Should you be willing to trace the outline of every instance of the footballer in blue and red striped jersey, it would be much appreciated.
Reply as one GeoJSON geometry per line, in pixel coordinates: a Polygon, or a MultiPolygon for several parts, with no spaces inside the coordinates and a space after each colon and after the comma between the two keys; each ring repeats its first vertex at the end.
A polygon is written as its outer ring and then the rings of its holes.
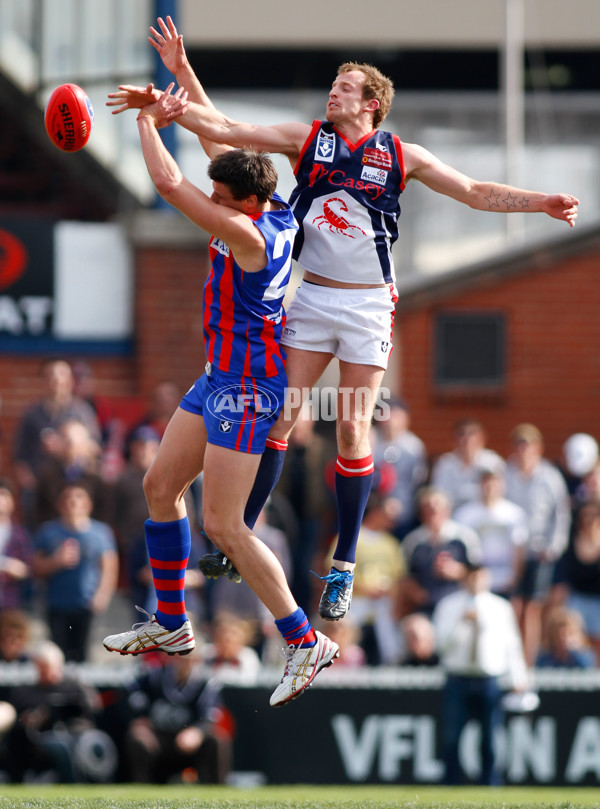
{"type": "Polygon", "coordinates": [[[401,140],[391,133],[374,129],[357,143],[351,143],[330,121],[313,121],[311,131],[302,149],[295,170],[297,185],[290,197],[293,212],[301,227],[295,242],[294,257],[302,267],[324,277],[339,281],[364,284],[395,284],[395,278],[391,248],[398,235],[397,221],[400,215],[399,195],[404,188],[404,164],[401,140]]]}
{"type": "Polygon", "coordinates": [[[228,245],[216,236],[211,237],[209,248],[211,269],[204,288],[203,322],[208,372],[198,380],[182,400],[181,408],[204,416],[209,442],[239,451],[259,454],[263,452],[267,435],[283,405],[286,384],[285,367],[285,354],[280,341],[286,317],[283,302],[291,274],[292,248],[298,225],[288,205],[275,193],[273,199],[281,207],[249,216],[264,237],[267,256],[266,268],[256,272],[245,272],[237,263],[228,245]]]}
{"type": "Polygon", "coordinates": [[[211,365],[226,373],[236,373],[243,376],[270,377],[284,370],[284,357],[279,344],[285,319],[285,313],[282,305],[291,271],[291,248],[298,226],[288,205],[276,193],[273,198],[282,208],[250,216],[265,238],[268,261],[267,266],[259,272],[245,273],[237,264],[227,244],[212,236],[209,247],[211,270],[204,287],[204,330],[207,358],[211,365]]]}

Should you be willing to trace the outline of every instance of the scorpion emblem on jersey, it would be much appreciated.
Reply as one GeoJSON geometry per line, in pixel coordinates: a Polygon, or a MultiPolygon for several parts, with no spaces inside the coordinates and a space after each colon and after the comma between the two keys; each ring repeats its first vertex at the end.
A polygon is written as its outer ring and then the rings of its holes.
{"type": "Polygon", "coordinates": [[[366,235],[365,231],[358,226],[350,223],[343,217],[338,214],[348,212],[348,208],[345,202],[341,198],[334,197],[325,201],[323,205],[323,215],[319,216],[314,219],[312,224],[318,223],[317,227],[319,231],[323,225],[326,225],[330,231],[353,238],[354,234],[350,233],[349,230],[355,229],[366,235]],[[340,203],[338,213],[331,207],[331,203],[340,203]]]}

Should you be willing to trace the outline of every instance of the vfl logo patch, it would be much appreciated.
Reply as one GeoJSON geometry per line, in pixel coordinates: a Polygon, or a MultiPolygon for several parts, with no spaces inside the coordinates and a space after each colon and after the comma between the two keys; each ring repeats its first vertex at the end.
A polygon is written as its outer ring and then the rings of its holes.
{"type": "Polygon", "coordinates": [[[388,351],[389,347],[389,342],[387,341],[382,341],[381,344],[381,350],[384,354],[385,353],[388,351]]]}
{"type": "Polygon", "coordinates": [[[229,257],[230,253],[229,246],[224,242],[216,237],[213,237],[210,243],[210,247],[211,247],[224,256],[229,257]]]}
{"type": "Polygon", "coordinates": [[[219,427],[219,431],[223,433],[227,433],[231,432],[232,426],[232,422],[224,420],[220,422],[219,427]]]}
{"type": "Polygon", "coordinates": [[[315,159],[325,162],[332,162],[335,149],[335,135],[326,133],[321,130],[318,136],[315,153],[315,159]]]}

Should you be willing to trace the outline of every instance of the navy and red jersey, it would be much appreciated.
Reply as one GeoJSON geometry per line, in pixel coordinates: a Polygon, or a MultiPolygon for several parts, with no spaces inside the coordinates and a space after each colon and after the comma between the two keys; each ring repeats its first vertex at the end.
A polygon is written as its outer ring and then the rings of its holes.
{"type": "Polygon", "coordinates": [[[281,204],[281,209],[257,214],[250,217],[266,241],[267,263],[265,268],[257,272],[246,272],[240,268],[227,244],[214,236],[210,239],[209,250],[211,270],[204,286],[203,321],[207,360],[222,372],[262,378],[282,373],[285,369],[285,356],[280,346],[280,340],[285,321],[285,313],[282,303],[290,277],[293,243],[298,227],[289,205],[275,193],[273,200],[281,204]]]}
{"type": "Polygon", "coordinates": [[[404,188],[405,172],[400,138],[390,133],[374,130],[356,144],[351,143],[329,121],[313,121],[312,129],[302,149],[295,171],[297,185],[289,198],[293,212],[300,225],[294,248],[294,257],[302,267],[322,276],[340,281],[378,285],[395,281],[391,248],[398,235],[397,221],[400,215],[399,196],[404,188]]]}

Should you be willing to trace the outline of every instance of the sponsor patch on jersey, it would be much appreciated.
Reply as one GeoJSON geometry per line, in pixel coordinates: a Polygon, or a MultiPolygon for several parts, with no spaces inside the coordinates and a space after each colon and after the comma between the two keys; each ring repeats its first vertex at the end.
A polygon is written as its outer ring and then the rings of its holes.
{"type": "Polygon", "coordinates": [[[320,130],[316,145],[315,154],[315,159],[325,162],[332,162],[335,149],[335,135],[333,134],[326,133],[322,130],[320,130]]]}
{"type": "Polygon", "coordinates": [[[232,426],[232,422],[224,420],[222,420],[219,425],[219,430],[224,433],[228,433],[231,432],[232,426]]]}
{"type": "Polygon", "coordinates": [[[361,175],[361,179],[384,186],[387,182],[388,172],[382,169],[378,169],[365,165],[362,170],[361,175]]]}
{"type": "Polygon", "coordinates": [[[229,246],[223,241],[217,237],[213,237],[210,244],[211,247],[224,256],[229,257],[230,253],[229,246]]]}
{"type": "Polygon", "coordinates": [[[388,152],[378,148],[365,147],[363,152],[362,163],[367,166],[378,169],[382,169],[388,171],[392,170],[393,162],[392,155],[388,152]]]}

